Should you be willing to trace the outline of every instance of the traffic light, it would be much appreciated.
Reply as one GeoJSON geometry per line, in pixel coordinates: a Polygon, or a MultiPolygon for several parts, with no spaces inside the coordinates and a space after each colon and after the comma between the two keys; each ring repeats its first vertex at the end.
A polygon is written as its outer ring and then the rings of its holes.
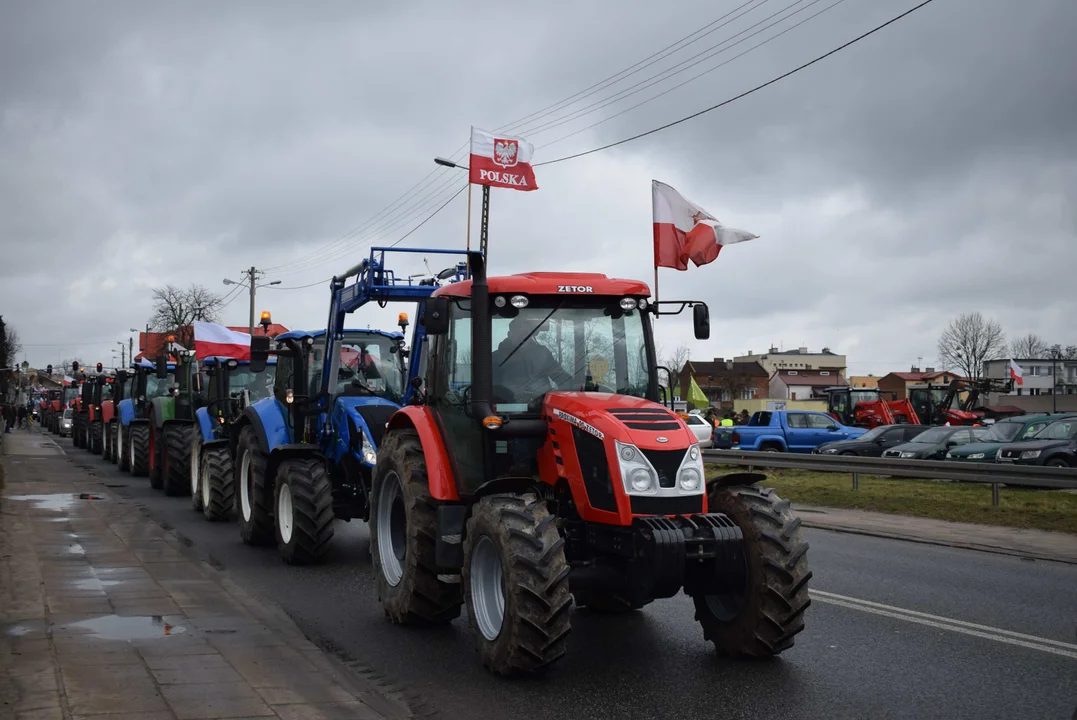
{"type": "Polygon", "coordinates": [[[103,370],[103,364],[99,362],[96,366],[97,373],[101,373],[103,370]]]}
{"type": "Polygon", "coordinates": [[[72,364],[72,369],[73,373],[77,373],[79,369],[79,362],[77,361],[73,361],[72,364]]]}

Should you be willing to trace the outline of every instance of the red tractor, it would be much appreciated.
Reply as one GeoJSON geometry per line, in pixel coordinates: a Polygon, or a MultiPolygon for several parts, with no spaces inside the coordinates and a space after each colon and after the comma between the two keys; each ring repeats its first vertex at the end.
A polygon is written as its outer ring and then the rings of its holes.
{"type": "Polygon", "coordinates": [[[697,439],[681,418],[660,404],[652,318],[692,308],[696,338],[709,338],[709,310],[697,301],[650,304],[647,284],[595,274],[534,273],[486,279],[483,254],[468,254],[472,279],[441,286],[422,307],[423,342],[414,345],[411,361],[422,373],[412,379],[413,400],[391,417],[378,451],[371,494],[371,545],[380,600],[391,622],[419,624],[449,622],[465,607],[484,665],[502,675],[542,671],[565,654],[572,602],[595,613],[632,610],[683,591],[692,598],[703,635],[724,655],[753,658],[776,655],[792,646],[809,602],[807,548],[789,502],[753,484],[764,476],[740,474],[707,480],[697,439]]]}
{"type": "Polygon", "coordinates": [[[847,386],[836,386],[825,389],[828,405],[828,413],[841,423],[850,426],[872,428],[882,425],[905,424],[922,424],[910,400],[883,400],[877,388],[851,388],[847,386]]]}

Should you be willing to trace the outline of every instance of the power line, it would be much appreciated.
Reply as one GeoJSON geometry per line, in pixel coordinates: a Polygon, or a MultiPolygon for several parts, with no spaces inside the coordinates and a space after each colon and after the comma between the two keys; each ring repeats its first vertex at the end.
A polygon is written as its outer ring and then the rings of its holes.
{"type": "Polygon", "coordinates": [[[280,291],[303,289],[323,284],[328,282],[333,278],[328,278],[305,285],[289,287],[275,287],[277,286],[267,288],[273,290],[282,290],[280,291]]]}
{"type": "Polygon", "coordinates": [[[921,3],[847,42],[785,73],[710,107],[666,124],[612,143],[552,160],[534,164],[535,167],[559,163],[592,154],[634,141],[670,128],[730,104],[791,76],[845,49],[898,21],[929,4],[935,0],[924,0],[921,3]]]}

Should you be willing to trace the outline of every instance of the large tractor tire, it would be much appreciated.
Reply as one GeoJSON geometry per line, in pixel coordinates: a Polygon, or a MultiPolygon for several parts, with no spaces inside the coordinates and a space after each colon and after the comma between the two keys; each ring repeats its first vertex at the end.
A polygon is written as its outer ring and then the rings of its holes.
{"type": "Polygon", "coordinates": [[[459,577],[440,574],[435,562],[435,547],[437,524],[435,501],[431,498],[424,454],[417,434],[413,431],[392,431],[384,437],[373,482],[370,524],[371,549],[379,599],[389,620],[398,624],[428,624],[448,622],[460,616],[463,600],[459,577]]]}
{"type": "Polygon", "coordinates": [[[103,431],[102,458],[107,461],[111,462],[115,462],[113,457],[114,445],[114,438],[113,438],[115,422],[111,421],[103,425],[103,431]]]}
{"type": "Polygon", "coordinates": [[[129,425],[128,434],[128,460],[132,476],[139,477],[145,476],[149,473],[150,453],[150,428],[147,424],[129,425]]]}
{"type": "Polygon", "coordinates": [[[693,597],[697,619],[702,626],[705,639],[712,641],[720,655],[744,658],[762,658],[779,654],[794,645],[794,636],[804,629],[804,612],[809,605],[808,582],[812,575],[807,562],[808,543],[802,537],[800,519],[792,514],[789,501],[782,499],[771,489],[748,486],[715,487],[709,492],[708,511],[726,514],[742,531],[745,545],[746,581],[742,590],[719,595],[697,595],[693,597]]]}
{"type": "Polygon", "coordinates": [[[156,428],[155,421],[152,417],[149,424],[149,450],[148,454],[149,462],[148,472],[150,488],[160,491],[164,486],[163,462],[164,448],[163,428],[156,428]]]}
{"type": "Polygon", "coordinates": [[[128,435],[124,431],[124,427],[121,422],[116,429],[116,460],[118,469],[122,472],[127,472],[131,470],[130,455],[130,451],[128,435]]]}
{"type": "Polygon", "coordinates": [[[274,516],[278,549],[284,562],[291,565],[308,565],[318,563],[328,550],[334,533],[333,521],[334,517],[331,481],[322,460],[310,458],[299,458],[282,461],[276,474],[274,516]]]}
{"type": "Polygon", "coordinates": [[[190,487],[191,506],[194,511],[202,512],[203,502],[201,467],[201,458],[203,441],[201,429],[195,426],[192,433],[192,440],[189,453],[189,468],[188,472],[190,487]]]}
{"type": "Polygon", "coordinates": [[[475,505],[468,521],[464,549],[463,583],[470,625],[484,665],[497,675],[512,675],[541,672],[564,656],[570,627],[569,609],[572,603],[568,579],[570,570],[564,555],[564,543],[545,504],[532,494],[519,495],[494,495],[483,498],[475,505]]]}
{"type": "Polygon", "coordinates": [[[89,427],[89,450],[91,454],[99,455],[103,453],[104,443],[104,426],[102,421],[98,420],[91,423],[89,427]]]}
{"type": "Polygon", "coordinates": [[[236,480],[239,484],[238,493],[238,516],[241,540],[247,545],[265,545],[270,543],[274,536],[272,513],[273,494],[267,485],[266,470],[266,457],[259,447],[254,429],[248,426],[243,428],[238,445],[239,467],[236,480]]]}
{"type": "Polygon", "coordinates": [[[183,496],[191,492],[189,473],[193,428],[192,424],[176,423],[163,428],[161,433],[163,462],[161,471],[165,496],[183,496]]]}
{"type": "Polygon", "coordinates": [[[82,439],[83,441],[83,431],[81,423],[77,415],[76,416],[72,423],[72,430],[71,434],[72,438],[72,444],[77,448],[82,448],[83,446],[82,439]]]}
{"type": "Polygon", "coordinates": [[[205,519],[209,521],[220,521],[227,520],[234,507],[235,472],[231,455],[227,447],[212,447],[201,451],[199,456],[200,468],[200,485],[201,507],[205,519]]]}

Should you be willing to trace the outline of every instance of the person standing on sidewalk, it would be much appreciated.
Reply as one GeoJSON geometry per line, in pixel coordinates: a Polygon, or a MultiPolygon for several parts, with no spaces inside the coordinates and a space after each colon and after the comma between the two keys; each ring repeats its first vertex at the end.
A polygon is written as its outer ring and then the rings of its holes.
{"type": "Polygon", "coordinates": [[[25,406],[19,405],[17,412],[17,427],[20,428],[24,427],[26,425],[27,417],[27,411],[25,406]]]}
{"type": "Polygon", "coordinates": [[[5,422],[5,432],[9,434],[15,421],[15,413],[14,408],[10,403],[3,405],[3,418],[5,422]]]}

